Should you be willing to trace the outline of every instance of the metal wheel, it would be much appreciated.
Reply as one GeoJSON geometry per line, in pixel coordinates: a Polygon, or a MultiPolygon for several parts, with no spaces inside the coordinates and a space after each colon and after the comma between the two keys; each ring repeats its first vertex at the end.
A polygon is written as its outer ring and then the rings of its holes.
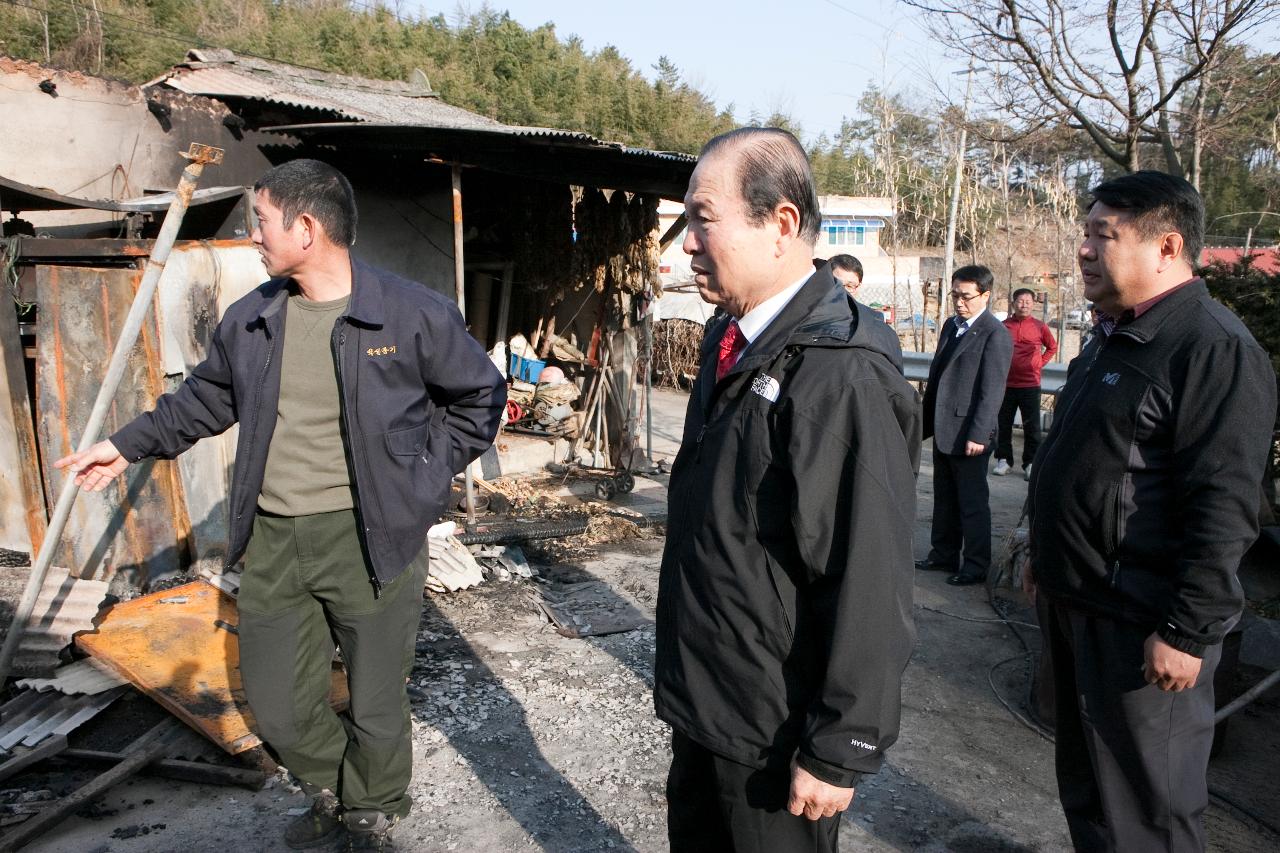
{"type": "Polygon", "coordinates": [[[630,472],[622,471],[615,476],[614,480],[618,492],[625,494],[629,493],[634,489],[635,483],[634,477],[630,472]]]}
{"type": "Polygon", "coordinates": [[[615,487],[613,481],[606,479],[602,479],[597,482],[595,486],[595,493],[601,500],[608,500],[613,498],[615,494],[615,487]]]}

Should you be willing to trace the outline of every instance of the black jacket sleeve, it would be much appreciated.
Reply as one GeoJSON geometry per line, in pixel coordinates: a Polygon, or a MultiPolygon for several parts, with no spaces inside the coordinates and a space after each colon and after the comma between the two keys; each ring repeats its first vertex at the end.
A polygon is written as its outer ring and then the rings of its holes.
{"type": "Polygon", "coordinates": [[[487,354],[467,330],[461,314],[454,304],[442,304],[443,310],[433,311],[428,321],[430,334],[421,340],[419,355],[422,373],[430,395],[437,408],[432,429],[442,429],[448,437],[449,463],[452,473],[458,474],[492,445],[506,402],[506,386],[502,375],[492,363],[487,354]]]}
{"type": "Polygon", "coordinates": [[[1220,642],[1240,608],[1243,596],[1235,576],[1242,556],[1257,537],[1261,486],[1272,437],[1277,402],[1275,374],[1266,353],[1252,341],[1231,338],[1193,352],[1176,402],[1173,469],[1178,472],[1176,503],[1183,508],[1183,542],[1176,569],[1177,581],[1159,633],[1178,647],[1193,654],[1203,654],[1204,646],[1220,642]]]}
{"type": "Polygon", "coordinates": [[[899,731],[901,679],[915,638],[912,616],[912,534],[916,504],[911,460],[918,455],[920,428],[915,394],[903,381],[902,392],[888,391],[880,381],[865,380],[852,383],[840,398],[794,414],[787,450],[796,486],[792,514],[798,548],[809,577],[805,598],[813,624],[817,690],[808,710],[797,759],[799,765],[828,783],[851,788],[860,774],[876,772],[899,731]]]}
{"type": "Polygon", "coordinates": [[[221,322],[215,330],[206,359],[196,367],[176,391],[161,396],[152,411],[139,416],[112,435],[110,441],[128,462],[136,462],[149,457],[172,459],[186,450],[202,438],[220,434],[238,421],[238,415],[232,385],[231,368],[225,346],[224,329],[221,322]]]}

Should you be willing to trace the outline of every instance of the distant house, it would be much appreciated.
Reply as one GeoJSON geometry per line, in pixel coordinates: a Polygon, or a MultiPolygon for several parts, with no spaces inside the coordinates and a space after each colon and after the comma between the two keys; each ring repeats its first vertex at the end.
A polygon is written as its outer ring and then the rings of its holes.
{"type": "MultiPolygon", "coordinates": [[[[1280,274],[1280,248],[1272,247],[1251,249],[1248,254],[1252,257],[1253,267],[1262,272],[1272,275],[1280,274]]],[[[1228,264],[1235,264],[1245,257],[1245,249],[1237,247],[1207,247],[1202,250],[1201,261],[1202,266],[1216,262],[1228,264]]]]}
{"type": "Polygon", "coordinates": [[[836,195],[826,195],[818,197],[822,214],[821,232],[814,250],[815,257],[826,258],[836,254],[846,253],[858,256],[866,268],[867,260],[883,256],[880,235],[895,215],[891,199],[879,197],[859,197],[836,195]]]}
{"type": "MultiPolygon", "coordinates": [[[[892,316],[905,319],[922,310],[923,300],[920,290],[922,278],[921,255],[913,252],[893,256],[882,247],[881,234],[896,215],[890,198],[823,195],[818,198],[822,215],[821,230],[814,247],[814,258],[826,259],[838,254],[849,254],[858,258],[864,269],[864,285],[858,296],[862,302],[893,308],[892,316]]],[[[684,235],[682,230],[662,254],[660,271],[664,287],[692,291],[687,285],[692,281],[688,256],[682,250],[684,235]]],[[[711,308],[699,299],[681,296],[660,306],[661,316],[698,320],[710,315],[711,308]]],[[[683,202],[663,201],[659,207],[660,232],[667,233],[684,212],[683,202]]],[[[925,272],[931,268],[926,261],[925,272]]]]}

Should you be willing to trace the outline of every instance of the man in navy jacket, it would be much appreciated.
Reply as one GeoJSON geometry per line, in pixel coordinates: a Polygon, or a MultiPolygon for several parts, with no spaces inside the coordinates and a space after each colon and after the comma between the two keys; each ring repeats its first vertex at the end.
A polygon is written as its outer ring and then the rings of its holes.
{"type": "Polygon", "coordinates": [[[287,828],[284,841],[293,848],[322,844],[346,825],[352,849],[390,850],[390,828],[410,809],[411,733],[405,684],[422,604],[426,530],[443,513],[452,478],[492,443],[505,402],[504,380],[466,329],[457,308],[429,288],[357,262],[350,256],[357,216],[351,186],[338,170],[315,160],[294,160],[272,169],[256,184],[254,239],[271,279],[227,309],[211,340],[207,357],[178,389],[106,440],[54,463],[71,471],[84,490],[101,491],[130,464],[148,457],[173,458],[199,440],[240,424],[231,492],[227,567],[246,557],[238,606],[241,675],[260,735],[315,797],[312,809],[287,828]],[[346,662],[351,698],[346,726],[327,703],[335,638],[346,662]]]}
{"type": "Polygon", "coordinates": [[[983,582],[991,562],[991,524],[987,470],[997,433],[997,422],[1012,354],[1012,340],[1007,330],[988,310],[994,276],[986,266],[975,265],[958,268],[952,276],[950,295],[955,313],[941,327],[937,351],[932,361],[924,401],[924,437],[933,437],[934,497],[930,554],[916,568],[949,572],[948,583],[959,586],[983,582]]]}

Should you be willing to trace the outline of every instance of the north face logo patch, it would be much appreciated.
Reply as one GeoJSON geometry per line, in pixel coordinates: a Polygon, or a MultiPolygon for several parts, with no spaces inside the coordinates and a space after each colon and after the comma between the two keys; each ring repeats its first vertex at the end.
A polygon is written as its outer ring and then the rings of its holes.
{"type": "Polygon", "coordinates": [[[752,386],[752,391],[772,402],[776,402],[780,392],[780,386],[776,379],[767,375],[761,375],[754,380],[752,386]]]}

